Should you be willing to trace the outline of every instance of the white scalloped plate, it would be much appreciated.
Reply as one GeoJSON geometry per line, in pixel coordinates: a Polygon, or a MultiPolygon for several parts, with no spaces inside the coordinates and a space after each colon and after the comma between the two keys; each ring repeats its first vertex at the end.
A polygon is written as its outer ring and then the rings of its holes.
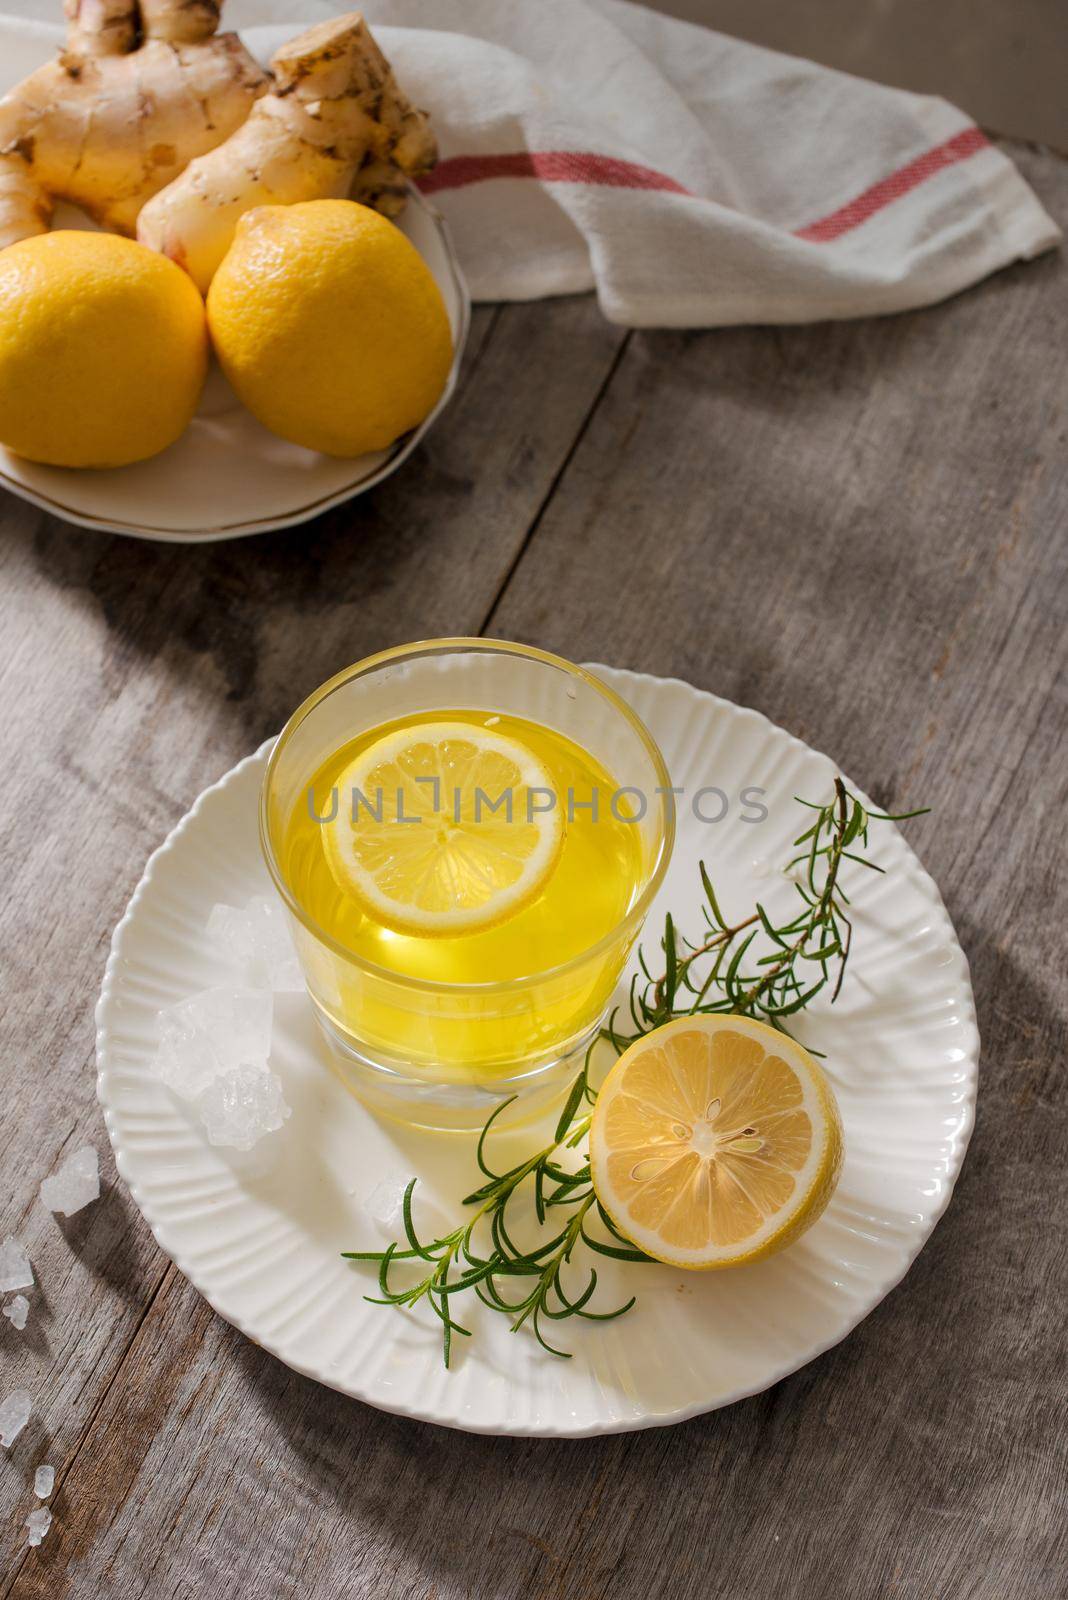
{"type": "MultiPolygon", "coordinates": [[[[343,1262],[340,1251],[383,1241],[361,1204],[380,1177],[414,1173],[440,1216],[474,1185],[470,1139],[420,1133],[375,1120],[330,1073],[304,996],[276,996],[275,1065],[294,1113],[288,1125],[246,1157],[213,1149],[149,1070],[156,1009],[217,979],[203,929],[211,904],[269,890],[257,840],[258,791],[269,744],[205,792],[153,858],[115,934],[97,1015],[98,1091],[120,1171],[163,1248],[222,1316],[296,1370],[382,1409],[476,1432],[577,1437],[673,1423],[762,1391],[842,1339],[900,1281],[948,1203],[972,1127],[979,1044],[967,964],[934,884],[891,824],[873,830],[873,848],[887,875],[854,871],[855,950],[843,992],[833,1009],[818,1002],[797,1032],[825,1054],[845,1122],[846,1160],[840,1185],[824,1217],[792,1249],[762,1264],[715,1275],[604,1263],[605,1297],[638,1295],[638,1307],[616,1323],[559,1325],[574,1359],[556,1360],[480,1305],[466,1308],[475,1338],[456,1341],[453,1370],[442,1368],[439,1326],[425,1309],[403,1314],[363,1300],[374,1288],[370,1269],[343,1262]]],[[[697,859],[708,860],[727,912],[793,892],[770,868],[785,860],[800,814],[792,796],[826,794],[834,764],[763,718],[681,683],[596,667],[648,722],[678,786],[717,785],[731,801],[725,821],[701,824],[681,802],[676,853],[648,927],[651,938],[669,906],[684,929],[698,927],[697,859]],[[746,785],[766,789],[767,821],[746,822],[737,799],[746,785]]]]}
{"type": "MultiPolygon", "coordinates": [[[[386,450],[350,459],[333,458],[290,443],[270,433],[241,405],[214,359],[195,418],[179,440],[149,461],[102,471],[58,468],[22,460],[0,445],[0,484],[20,497],[76,525],[163,542],[202,543],[259,533],[299,524],[372,487],[397,470],[431,426],[454,392],[469,326],[470,298],[444,221],[439,212],[410,185],[408,205],[397,223],[425,259],[443,296],[453,335],[454,357],[444,394],[426,420],[386,450]]],[[[0,17],[0,95],[14,86],[23,76],[52,55],[63,39],[63,30],[0,17]]],[[[287,30],[253,28],[245,37],[251,49],[265,61],[287,30]]],[[[57,206],[55,225],[64,228],[94,227],[75,207],[57,206]]]]}

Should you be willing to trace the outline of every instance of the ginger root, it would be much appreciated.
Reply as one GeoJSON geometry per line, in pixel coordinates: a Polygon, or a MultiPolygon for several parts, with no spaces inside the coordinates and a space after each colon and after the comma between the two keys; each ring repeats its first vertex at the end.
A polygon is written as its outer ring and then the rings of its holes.
{"type": "Polygon", "coordinates": [[[313,199],[351,197],[393,216],[404,206],[408,178],[430,170],[436,158],[436,144],[425,115],[411,106],[399,89],[390,68],[357,12],[317,25],[282,47],[271,60],[274,89],[254,105],[246,121],[222,144],[191,162],[184,172],[147,202],[138,219],[138,240],[173,258],[205,292],[230,245],[240,215],[261,204],[290,204],[313,199]]]}
{"type": "Polygon", "coordinates": [[[47,231],[56,199],[74,202],[102,226],[132,236],[143,203],[185,169],[189,162],[223,142],[245,121],[256,98],[266,91],[268,79],[234,34],[216,35],[221,0],[66,0],[68,44],[57,60],[42,67],[0,100],[0,246],[47,231]]]}

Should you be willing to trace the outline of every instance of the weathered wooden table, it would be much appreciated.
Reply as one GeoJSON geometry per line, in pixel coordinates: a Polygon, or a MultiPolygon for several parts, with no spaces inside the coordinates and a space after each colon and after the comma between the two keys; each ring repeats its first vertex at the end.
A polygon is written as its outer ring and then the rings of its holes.
{"type": "MultiPolygon", "coordinates": [[[[1066,1591],[1066,1192],[1065,806],[1068,799],[1068,474],[1066,458],[1068,263],[1054,255],[1008,271],[948,304],[906,317],[806,328],[628,335],[604,323],[590,298],[479,310],[460,396],[405,471],[374,493],[293,532],[195,549],[80,533],[12,499],[3,499],[4,1050],[3,1231],[27,1243],[40,1280],[24,1335],[0,1323],[3,1392],[24,1381],[36,1395],[36,1417],[2,1466],[3,1596],[482,1600],[780,1600],[1043,1600],[1066,1591]],[[297,1377],[223,1324],[165,1259],[114,1174],[94,1096],[93,1008],[112,930],[151,850],[202,788],[260,742],[319,680],[370,651],[414,637],[479,631],[690,680],[763,712],[835,757],[880,800],[935,807],[910,833],[942,889],[972,963],[985,1049],[977,1129],[951,1209],[904,1283],[844,1344],[763,1396],[672,1430],[580,1442],[484,1440],[387,1417],[297,1377]],[[65,1149],[89,1137],[106,1155],[103,1200],[65,1224],[42,1209],[36,1185],[65,1149]],[[23,1546],[27,1467],[45,1458],[57,1464],[56,1523],[40,1551],[23,1546]]],[[[1012,150],[1052,214],[1068,224],[1068,163],[1019,147],[1012,150]]]]}

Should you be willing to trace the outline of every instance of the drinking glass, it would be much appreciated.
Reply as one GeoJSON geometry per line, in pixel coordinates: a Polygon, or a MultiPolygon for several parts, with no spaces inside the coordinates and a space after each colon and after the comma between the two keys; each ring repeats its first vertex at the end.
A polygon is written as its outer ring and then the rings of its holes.
{"type": "Polygon", "coordinates": [[[288,720],[269,759],[261,793],[260,832],[267,867],[290,916],[296,948],[314,1010],[331,1048],[332,1063],[349,1087],[372,1106],[417,1125],[446,1128],[476,1127],[499,1101],[514,1094],[539,1105],[573,1077],[600,1025],[651,902],[666,870],[674,838],[674,813],[665,761],[647,729],[625,702],[592,673],[544,651],[506,641],[454,637],[417,643],[378,653],[337,674],[313,693],[288,720]],[[331,755],[361,734],[399,718],[460,710],[523,718],[561,733],[595,758],[626,795],[640,839],[640,873],[623,916],[595,944],[568,959],[501,981],[443,983],[390,970],[343,944],[310,915],[287,878],[282,845],[288,821],[305,802],[314,775],[331,755]]]}

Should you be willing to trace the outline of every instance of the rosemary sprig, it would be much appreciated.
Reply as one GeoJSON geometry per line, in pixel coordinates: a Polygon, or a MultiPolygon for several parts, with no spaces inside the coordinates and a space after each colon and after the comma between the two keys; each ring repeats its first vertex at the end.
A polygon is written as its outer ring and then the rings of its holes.
{"type": "Polygon", "coordinates": [[[816,813],[814,821],[792,842],[796,853],[783,869],[786,875],[803,868],[803,881],[793,884],[801,903],[794,916],[776,923],[763,903],[757,902],[751,914],[732,924],[725,919],[704,863],[700,864],[704,901],[705,936],[693,944],[680,935],[669,913],[661,943],[665,964],[663,973],[654,979],[639,951],[639,973],[632,982],[629,1009],[635,1031],[623,1035],[612,1024],[607,1035],[619,1051],[650,1030],[679,1015],[725,1013],[751,1016],[784,1030],[783,1021],[806,1007],[829,985],[831,1003],[839,996],[851,948],[853,928],[848,911],[849,899],[839,880],[846,860],[879,873],[884,870],[859,851],[868,847],[868,831],[871,821],[901,821],[924,814],[927,808],[896,814],[868,810],[837,776],[831,801],[821,806],[795,796],[798,804],[816,813]],[[748,960],[750,950],[762,933],[769,950],[748,960]],[[694,966],[710,957],[707,969],[694,966]]]}
{"type": "MultiPolygon", "coordinates": [[[[379,1295],[365,1297],[374,1303],[409,1309],[424,1298],[442,1323],[444,1363],[450,1365],[453,1335],[471,1336],[452,1314],[452,1297],[471,1290],[491,1309],[508,1317],[513,1332],[529,1323],[539,1344],[552,1355],[570,1357],[546,1338],[542,1320],[613,1320],[634,1306],[635,1296],[607,1312],[591,1309],[599,1278],[591,1265],[573,1287],[562,1280],[580,1246],[607,1257],[641,1264],[651,1260],[617,1231],[594,1192],[588,1153],[577,1156],[578,1165],[563,1164],[587,1139],[596,1097],[589,1075],[594,1041],[559,1117],[552,1142],[502,1173],[488,1165],[487,1140],[511,1099],[496,1107],[480,1132],[475,1159],[485,1181],[462,1202],[473,1210],[454,1230],[428,1241],[419,1239],[411,1213],[415,1178],[406,1187],[402,1209],[405,1243],[393,1242],[385,1250],[344,1252],[345,1259],[379,1264],[379,1295]],[[538,1243],[526,1249],[513,1240],[509,1210],[520,1190],[539,1232],[538,1243]],[[400,1263],[424,1263],[429,1270],[406,1287],[393,1288],[390,1273],[400,1263]]],[[[706,927],[700,940],[687,941],[668,914],[661,943],[665,969],[654,978],[642,952],[628,1001],[633,1033],[619,1031],[615,1012],[599,1034],[620,1054],[636,1039],[678,1016],[719,1013],[748,1015],[780,1028],[827,988],[832,1004],[839,994],[852,947],[853,927],[840,877],[846,860],[875,871],[884,870],[864,854],[872,821],[900,821],[923,814],[923,809],[896,814],[868,810],[836,776],[832,798],[822,805],[797,798],[816,817],[794,842],[795,853],[783,872],[804,871],[795,887],[801,903],[794,915],[776,923],[763,903],[734,924],[726,921],[703,861],[700,865],[706,927]]]]}
{"type": "Polygon", "coordinates": [[[487,1181],[463,1201],[475,1209],[468,1220],[447,1234],[426,1242],[418,1238],[412,1214],[412,1196],[417,1180],[412,1179],[404,1192],[402,1212],[407,1249],[393,1243],[385,1250],[344,1252],[345,1259],[378,1262],[380,1295],[364,1297],[374,1303],[410,1308],[425,1298],[442,1323],[444,1362],[450,1366],[453,1333],[471,1335],[451,1314],[450,1297],[470,1289],[491,1309],[509,1316],[513,1332],[529,1321],[539,1343],[551,1354],[569,1357],[545,1338],[542,1319],[560,1320],[575,1315],[591,1320],[612,1320],[632,1307],[634,1298],[608,1312],[588,1308],[597,1287],[597,1271],[590,1267],[584,1285],[569,1293],[560,1279],[580,1241],[595,1252],[625,1260],[649,1260],[619,1235],[594,1194],[588,1159],[575,1170],[560,1165],[561,1152],[576,1149],[589,1131],[591,1115],[575,1120],[576,1111],[589,1092],[585,1065],[561,1113],[552,1143],[501,1174],[487,1164],[486,1143],[495,1122],[515,1097],[496,1107],[480,1133],[476,1151],[477,1164],[487,1181]],[[517,1190],[530,1180],[536,1223],[545,1231],[560,1207],[575,1207],[562,1227],[529,1251],[516,1245],[509,1231],[508,1207],[517,1190]],[[431,1269],[415,1282],[398,1291],[390,1287],[390,1271],[395,1262],[425,1261],[431,1269]],[[599,1217],[610,1238],[602,1240],[587,1230],[591,1211],[599,1217]],[[518,1299],[509,1298],[503,1280],[520,1280],[518,1299]],[[485,1244],[475,1244],[481,1234],[489,1235],[485,1244]]]}

